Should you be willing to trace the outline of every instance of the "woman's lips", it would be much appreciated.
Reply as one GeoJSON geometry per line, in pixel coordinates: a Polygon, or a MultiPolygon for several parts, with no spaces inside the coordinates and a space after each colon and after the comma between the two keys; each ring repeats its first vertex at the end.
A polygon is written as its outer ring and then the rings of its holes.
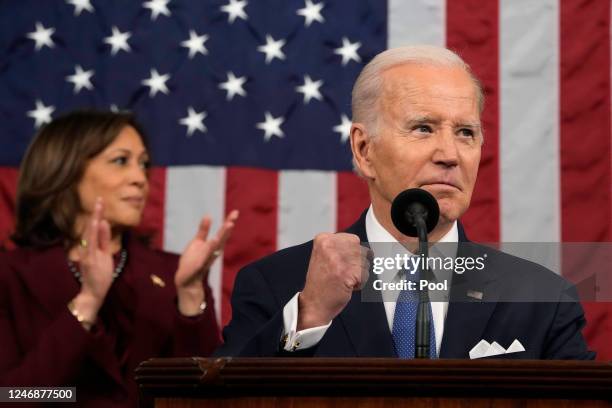
{"type": "Polygon", "coordinates": [[[144,203],[144,198],[142,197],[126,197],[121,200],[132,206],[137,207],[141,207],[144,203]]]}

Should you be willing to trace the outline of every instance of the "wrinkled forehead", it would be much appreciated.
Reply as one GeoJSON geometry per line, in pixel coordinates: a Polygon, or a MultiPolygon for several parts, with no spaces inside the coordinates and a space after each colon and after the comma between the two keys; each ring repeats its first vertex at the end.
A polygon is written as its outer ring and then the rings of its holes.
{"type": "Polygon", "coordinates": [[[433,105],[440,104],[440,106],[451,107],[456,111],[461,111],[465,114],[473,114],[479,117],[477,88],[471,77],[462,67],[444,67],[427,65],[405,64],[388,68],[382,74],[382,89],[379,102],[384,108],[400,108],[404,110],[411,108],[417,108],[422,105],[433,105]]]}

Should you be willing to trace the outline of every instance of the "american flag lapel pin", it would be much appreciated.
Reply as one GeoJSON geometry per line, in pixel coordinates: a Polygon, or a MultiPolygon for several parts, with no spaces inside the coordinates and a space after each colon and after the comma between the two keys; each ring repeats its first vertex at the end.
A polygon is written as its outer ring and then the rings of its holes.
{"type": "Polygon", "coordinates": [[[150,277],[153,284],[162,288],[163,288],[167,285],[165,283],[159,276],[155,274],[151,274],[150,277]]]}
{"type": "Polygon", "coordinates": [[[482,300],[483,298],[483,292],[478,291],[474,290],[468,290],[467,292],[467,296],[478,300],[482,300]]]}

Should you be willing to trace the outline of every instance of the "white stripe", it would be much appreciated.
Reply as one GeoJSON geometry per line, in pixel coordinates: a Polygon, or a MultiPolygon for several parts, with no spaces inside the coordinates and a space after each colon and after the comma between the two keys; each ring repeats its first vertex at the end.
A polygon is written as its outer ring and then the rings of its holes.
{"type": "Polygon", "coordinates": [[[559,143],[559,102],[558,7],[557,0],[544,0],[536,2],[529,0],[502,0],[500,4],[501,28],[500,58],[501,74],[501,97],[500,101],[501,125],[500,150],[501,176],[502,241],[528,241],[557,242],[560,236],[559,143]]]}
{"type": "Polygon", "coordinates": [[[388,48],[406,45],[423,44],[427,44],[443,46],[445,43],[446,0],[388,0],[388,48]]]}
{"type": "MultiPolygon", "coordinates": [[[[204,215],[212,217],[212,226],[210,234],[214,234],[223,221],[225,208],[225,188],[226,172],[224,167],[196,166],[168,166],[167,175],[165,210],[164,249],[170,252],[181,253],[187,244],[194,236],[201,220],[204,215]]],[[[221,322],[221,307],[222,263],[219,258],[211,268],[208,281],[213,293],[217,318],[221,322]]]]}
{"type": "MultiPolygon", "coordinates": [[[[559,139],[559,5],[557,0],[500,0],[500,176],[501,236],[502,242],[560,242],[560,172],[559,139]]],[[[558,261],[553,253],[549,267],[558,270],[558,261]]]]}
{"type": "Polygon", "coordinates": [[[317,234],[323,232],[334,232],[336,224],[336,203],[337,199],[336,186],[336,173],[321,171],[280,171],[279,176],[279,196],[278,229],[277,244],[279,249],[298,244],[312,239],[317,234]]]}

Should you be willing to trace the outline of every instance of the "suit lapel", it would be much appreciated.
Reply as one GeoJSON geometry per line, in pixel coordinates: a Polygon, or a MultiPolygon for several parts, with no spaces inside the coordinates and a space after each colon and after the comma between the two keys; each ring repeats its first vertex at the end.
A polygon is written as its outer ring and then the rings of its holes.
{"type": "Polygon", "coordinates": [[[339,316],[349,338],[355,350],[357,357],[396,357],[391,334],[389,328],[384,307],[379,293],[379,301],[363,301],[361,291],[353,293],[351,300],[339,316]]]}
{"type": "MultiPolygon", "coordinates": [[[[479,342],[482,338],[491,316],[496,306],[500,291],[496,287],[497,279],[495,275],[495,271],[487,270],[485,257],[485,267],[481,272],[475,269],[461,274],[453,274],[448,310],[445,322],[444,331],[440,352],[440,358],[469,358],[469,350],[479,342]]],[[[471,257],[476,258],[485,254],[484,248],[468,241],[460,224],[460,240],[457,257],[471,257]]]]}
{"type": "MultiPolygon", "coordinates": [[[[370,281],[365,286],[364,291],[358,291],[354,292],[351,299],[339,317],[354,348],[357,356],[382,357],[396,357],[392,337],[389,329],[384,306],[380,292],[373,290],[370,281]]],[[[360,236],[361,242],[366,243],[368,242],[365,226],[366,209],[362,214],[358,221],[345,231],[360,236]]],[[[374,275],[370,270],[369,276],[371,280],[374,275]]]]}
{"type": "Polygon", "coordinates": [[[134,275],[133,280],[134,299],[132,303],[134,308],[134,320],[132,345],[147,345],[146,349],[131,350],[135,356],[157,349],[161,349],[167,338],[159,335],[151,336],[152,330],[161,333],[172,333],[172,327],[175,310],[164,306],[172,303],[168,300],[176,297],[176,290],[172,282],[159,272],[175,269],[176,265],[166,265],[163,259],[158,259],[153,251],[149,251],[134,238],[130,240],[129,249],[134,272],[139,271],[138,275],[134,275]]]}
{"type": "Polygon", "coordinates": [[[51,319],[66,308],[69,301],[77,295],[80,289],[76,280],[69,271],[65,252],[60,246],[57,246],[42,250],[34,250],[28,251],[28,255],[22,268],[22,276],[26,287],[31,291],[33,301],[39,304],[44,314],[51,319]]]}

